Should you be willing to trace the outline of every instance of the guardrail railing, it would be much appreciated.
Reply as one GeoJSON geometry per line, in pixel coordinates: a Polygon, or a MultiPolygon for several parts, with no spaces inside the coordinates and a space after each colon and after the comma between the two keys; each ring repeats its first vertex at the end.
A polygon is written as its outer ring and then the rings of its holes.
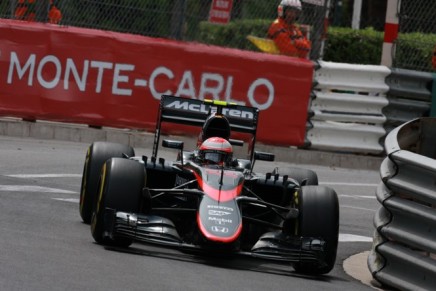
{"type": "Polygon", "coordinates": [[[389,88],[385,81],[386,76],[390,74],[390,69],[384,66],[362,65],[348,64],[319,61],[314,74],[315,85],[309,111],[310,118],[306,137],[309,147],[313,149],[379,154],[383,152],[383,148],[379,140],[387,134],[383,126],[387,118],[382,113],[382,108],[388,105],[386,94],[389,88]]]}
{"type": "Polygon", "coordinates": [[[374,217],[374,225],[376,229],[374,236],[373,247],[368,258],[368,266],[374,278],[383,284],[403,290],[433,290],[436,285],[436,162],[436,118],[420,118],[401,125],[390,132],[385,141],[385,148],[387,156],[380,167],[381,182],[376,192],[377,199],[382,205],[374,217]]]}
{"type": "Polygon", "coordinates": [[[389,87],[389,91],[387,95],[389,103],[383,110],[383,114],[386,116],[387,120],[385,124],[385,129],[389,132],[396,127],[415,118],[424,117],[428,117],[430,112],[432,97],[433,74],[424,72],[393,68],[391,73],[386,79],[386,83],[389,87]]]}

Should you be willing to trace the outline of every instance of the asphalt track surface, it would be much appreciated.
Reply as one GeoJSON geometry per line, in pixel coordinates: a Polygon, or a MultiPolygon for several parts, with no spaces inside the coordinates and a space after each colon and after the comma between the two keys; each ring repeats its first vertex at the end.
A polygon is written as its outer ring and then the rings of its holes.
{"type": "MultiPolygon", "coordinates": [[[[335,189],[339,197],[341,217],[340,226],[340,240],[335,268],[327,276],[309,277],[294,273],[291,267],[271,264],[260,264],[256,261],[237,259],[196,256],[154,246],[133,245],[128,251],[108,249],[94,243],[90,234],[89,226],[82,223],[78,211],[78,203],[82,170],[86,150],[91,140],[73,140],[81,136],[76,129],[76,135],[64,134],[74,141],[61,141],[58,131],[58,138],[50,140],[50,126],[46,125],[43,133],[31,132],[29,125],[23,124],[25,128],[17,131],[18,122],[15,126],[15,138],[10,133],[0,136],[0,251],[0,290],[181,290],[332,290],[374,290],[366,263],[367,252],[372,248],[373,216],[380,206],[375,198],[375,189],[380,181],[377,169],[361,169],[354,167],[338,167],[339,162],[334,160],[338,155],[331,156],[333,166],[297,163],[301,167],[313,169],[318,173],[320,183],[335,189]]],[[[296,162],[282,161],[273,163],[261,162],[256,163],[256,170],[260,172],[282,167],[295,166],[296,162]]],[[[150,147],[135,147],[137,155],[151,154],[150,147]]],[[[166,151],[161,154],[168,159],[176,156],[174,152],[166,151]]],[[[95,139],[103,139],[99,134],[94,134],[95,139]]],[[[118,133],[115,139],[123,139],[118,133]]],[[[327,160],[328,154],[322,153],[327,160]]]]}

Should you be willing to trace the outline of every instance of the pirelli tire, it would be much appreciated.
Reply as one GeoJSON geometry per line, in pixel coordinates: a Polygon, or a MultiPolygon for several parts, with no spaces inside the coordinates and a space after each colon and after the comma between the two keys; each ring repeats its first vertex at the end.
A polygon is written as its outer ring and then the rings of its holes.
{"type": "Polygon", "coordinates": [[[295,202],[300,212],[296,228],[296,232],[298,236],[306,237],[319,238],[325,240],[324,257],[324,262],[317,264],[297,263],[294,266],[296,272],[314,275],[326,274],[333,269],[335,262],[337,253],[339,230],[339,206],[337,194],[333,189],[322,186],[303,186],[299,192],[295,202]]]}
{"type": "Polygon", "coordinates": [[[87,150],[83,171],[80,194],[79,212],[83,222],[89,224],[91,221],[91,217],[94,205],[96,200],[98,188],[98,183],[102,166],[109,158],[116,157],[122,157],[126,155],[130,157],[135,155],[134,149],[127,145],[108,142],[93,142],[87,150]]]}
{"type": "Polygon", "coordinates": [[[318,185],[318,177],[316,173],[312,170],[302,168],[290,167],[285,167],[287,168],[282,168],[278,169],[278,173],[282,176],[287,175],[288,177],[293,179],[297,181],[300,185],[304,182],[304,185],[318,185]]]}
{"type": "Polygon", "coordinates": [[[110,237],[105,236],[105,209],[108,208],[118,211],[132,213],[138,213],[140,209],[141,197],[143,189],[146,183],[146,171],[144,165],[137,161],[120,158],[111,158],[102,166],[101,177],[99,184],[98,199],[93,211],[91,223],[91,232],[95,241],[100,244],[123,247],[127,247],[132,243],[132,239],[114,235],[110,237]]]}

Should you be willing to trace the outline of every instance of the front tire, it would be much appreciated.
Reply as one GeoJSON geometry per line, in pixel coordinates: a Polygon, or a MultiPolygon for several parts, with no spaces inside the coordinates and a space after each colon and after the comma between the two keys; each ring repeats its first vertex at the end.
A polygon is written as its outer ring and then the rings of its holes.
{"type": "Polygon", "coordinates": [[[80,197],[80,207],[79,209],[80,215],[84,223],[89,224],[91,220],[92,213],[97,195],[100,172],[103,165],[109,158],[116,157],[123,157],[124,154],[130,157],[135,155],[133,148],[129,146],[110,142],[94,142],[88,149],[85,160],[82,178],[80,197]]]}
{"type": "Polygon", "coordinates": [[[298,220],[296,232],[298,236],[306,237],[321,238],[326,242],[324,251],[325,257],[324,264],[311,264],[299,263],[294,265],[295,270],[300,273],[315,275],[325,274],[329,272],[333,269],[335,263],[337,251],[339,231],[339,206],[337,194],[333,189],[322,186],[303,186],[299,192],[296,203],[298,206],[300,213],[298,220]]]}
{"type": "Polygon", "coordinates": [[[118,211],[133,213],[138,213],[140,209],[140,204],[141,194],[146,182],[146,173],[144,165],[136,161],[119,158],[111,158],[103,165],[99,187],[98,199],[92,215],[91,230],[92,235],[95,241],[100,244],[127,247],[132,243],[132,239],[121,237],[114,237],[110,238],[105,235],[105,209],[108,208],[118,211]]]}

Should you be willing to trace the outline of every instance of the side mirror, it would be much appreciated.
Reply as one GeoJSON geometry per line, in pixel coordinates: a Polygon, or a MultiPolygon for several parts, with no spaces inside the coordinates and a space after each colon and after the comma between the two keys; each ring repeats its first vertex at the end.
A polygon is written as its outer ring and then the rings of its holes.
{"type": "Polygon", "coordinates": [[[165,139],[162,142],[162,146],[168,148],[183,150],[184,144],[184,142],[175,140],[171,140],[165,139]]]}
{"type": "Polygon", "coordinates": [[[254,154],[254,158],[255,160],[268,161],[274,161],[275,157],[275,155],[271,153],[255,151],[254,154]]]}

